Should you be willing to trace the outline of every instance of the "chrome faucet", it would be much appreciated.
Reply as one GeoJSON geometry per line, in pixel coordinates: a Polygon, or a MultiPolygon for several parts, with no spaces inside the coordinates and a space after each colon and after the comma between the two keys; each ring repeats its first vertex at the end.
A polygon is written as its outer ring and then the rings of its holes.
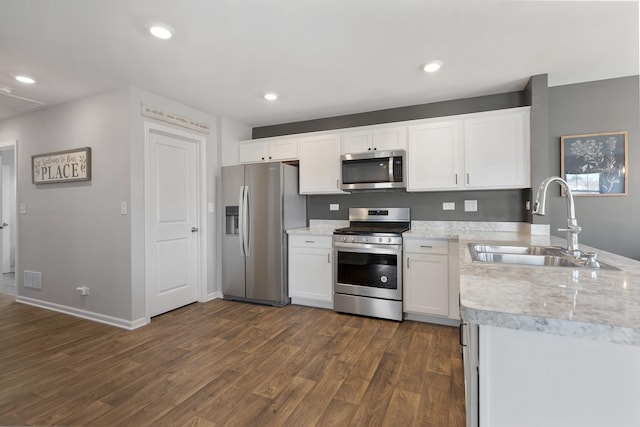
{"type": "Polygon", "coordinates": [[[552,176],[543,180],[538,189],[536,199],[532,213],[536,215],[545,216],[546,193],[550,183],[555,181],[563,187],[566,193],[567,207],[567,228],[558,229],[558,231],[566,231],[567,248],[567,252],[578,259],[581,255],[578,245],[578,235],[582,229],[577,223],[575,216],[575,210],[573,194],[567,182],[561,178],[556,176],[552,176]]]}

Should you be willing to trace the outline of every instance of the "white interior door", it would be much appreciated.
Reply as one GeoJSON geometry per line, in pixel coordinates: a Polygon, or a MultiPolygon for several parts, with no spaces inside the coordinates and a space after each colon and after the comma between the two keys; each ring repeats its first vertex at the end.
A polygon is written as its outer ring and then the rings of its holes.
{"type": "Polygon", "coordinates": [[[147,195],[147,285],[150,316],[154,316],[197,301],[200,286],[198,272],[200,264],[198,206],[198,147],[197,140],[190,140],[181,135],[162,132],[149,128],[147,160],[148,170],[146,187],[147,195]]]}

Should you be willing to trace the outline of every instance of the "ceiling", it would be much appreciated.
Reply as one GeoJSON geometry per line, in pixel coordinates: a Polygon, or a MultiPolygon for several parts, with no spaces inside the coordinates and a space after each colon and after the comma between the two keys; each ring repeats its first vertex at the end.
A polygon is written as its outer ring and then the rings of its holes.
{"type": "MultiPolygon", "coordinates": [[[[519,90],[523,89],[530,76],[547,72],[550,86],[636,75],[639,68],[639,14],[637,1],[584,1],[404,0],[135,0],[0,0],[0,87],[9,87],[14,95],[53,105],[116,87],[133,85],[215,115],[225,116],[252,127],[519,90]],[[151,38],[146,29],[151,22],[164,22],[175,29],[175,37],[167,41],[151,38]],[[433,59],[445,62],[440,72],[425,74],[420,67],[433,59]],[[32,75],[38,83],[28,86],[14,80],[16,74],[32,75]],[[270,90],[281,95],[276,102],[267,102],[262,96],[270,90]]],[[[0,120],[42,106],[0,94],[0,120]]]]}

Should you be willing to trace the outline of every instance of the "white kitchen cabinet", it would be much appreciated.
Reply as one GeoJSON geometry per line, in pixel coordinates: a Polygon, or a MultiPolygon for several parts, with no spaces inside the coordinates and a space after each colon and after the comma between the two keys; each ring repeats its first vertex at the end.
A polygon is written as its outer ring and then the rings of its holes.
{"type": "Polygon", "coordinates": [[[299,163],[300,194],[345,194],[341,189],[341,162],[340,158],[341,146],[340,134],[328,134],[326,135],[301,138],[298,145],[299,163]]]}
{"type": "Polygon", "coordinates": [[[464,120],[465,186],[468,189],[513,188],[525,188],[530,186],[529,157],[529,108],[516,111],[504,111],[484,113],[464,120]]]}
{"type": "Polygon", "coordinates": [[[407,144],[407,127],[380,127],[382,128],[367,129],[342,133],[342,154],[350,154],[361,153],[371,151],[383,151],[406,150],[407,144]]]}
{"type": "Polygon", "coordinates": [[[405,239],[404,256],[404,312],[424,315],[449,316],[449,258],[448,240],[422,239],[405,239]]]}
{"type": "Polygon", "coordinates": [[[298,159],[298,143],[297,138],[278,138],[265,140],[249,141],[240,142],[238,147],[239,153],[239,159],[240,163],[250,163],[274,161],[293,160],[298,159]]]}
{"type": "Polygon", "coordinates": [[[332,266],[333,259],[332,236],[302,235],[290,235],[289,237],[289,270],[288,274],[289,288],[289,295],[293,303],[303,305],[333,309],[332,275],[333,271],[332,266]]]}
{"type": "Polygon", "coordinates": [[[427,191],[526,188],[530,186],[529,121],[529,107],[477,113],[446,118],[431,119],[409,127],[408,170],[408,182],[407,191],[427,191]]]}
{"type": "Polygon", "coordinates": [[[407,191],[425,191],[462,188],[463,184],[461,173],[461,164],[462,152],[461,137],[462,123],[459,119],[452,121],[438,121],[409,127],[408,167],[408,180],[407,191]]]}

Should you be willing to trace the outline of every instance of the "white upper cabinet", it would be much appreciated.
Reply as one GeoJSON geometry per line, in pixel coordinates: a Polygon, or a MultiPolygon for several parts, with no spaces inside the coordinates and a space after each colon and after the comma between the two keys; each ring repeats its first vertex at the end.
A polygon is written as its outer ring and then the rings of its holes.
{"type": "Polygon", "coordinates": [[[529,157],[529,115],[527,111],[485,113],[480,117],[464,119],[465,181],[465,186],[469,189],[504,188],[525,188],[530,186],[529,157]]]}
{"type": "Polygon", "coordinates": [[[456,189],[462,187],[461,170],[461,133],[462,125],[461,121],[443,121],[409,127],[408,172],[408,191],[424,191],[446,189],[456,189]]]}
{"type": "Polygon", "coordinates": [[[350,154],[361,153],[371,151],[382,151],[405,150],[407,145],[407,131],[406,127],[382,127],[384,128],[366,129],[342,133],[342,154],[350,154]]]}
{"type": "Polygon", "coordinates": [[[341,161],[340,157],[341,147],[341,139],[339,134],[327,134],[329,135],[315,136],[300,139],[298,147],[299,163],[300,194],[341,194],[345,193],[341,189],[341,161]]]}
{"type": "Polygon", "coordinates": [[[289,160],[294,160],[298,158],[298,142],[297,138],[279,138],[275,139],[239,142],[239,163],[250,163],[274,161],[289,160]]]}
{"type": "Polygon", "coordinates": [[[430,119],[409,128],[408,171],[408,184],[407,191],[429,191],[475,189],[530,188],[529,107],[495,111],[458,116],[452,118],[430,119]]]}

